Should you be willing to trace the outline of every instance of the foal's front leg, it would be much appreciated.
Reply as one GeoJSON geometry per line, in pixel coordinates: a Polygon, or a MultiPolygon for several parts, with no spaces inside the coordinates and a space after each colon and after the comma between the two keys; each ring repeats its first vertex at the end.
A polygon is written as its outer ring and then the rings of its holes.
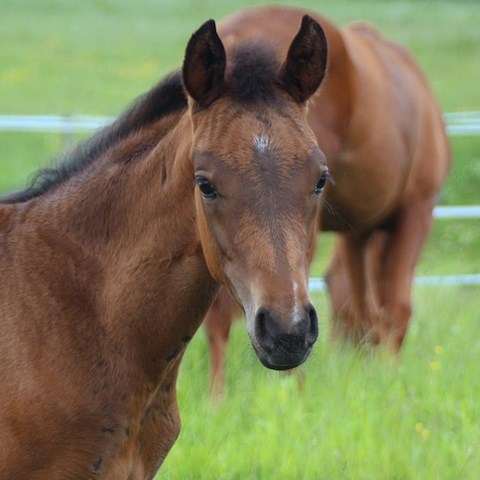
{"type": "Polygon", "coordinates": [[[133,462],[133,467],[128,480],[152,480],[178,437],[180,430],[180,421],[176,393],[176,382],[181,355],[177,361],[176,365],[158,388],[148,407],[144,411],[137,432],[129,432],[136,435],[134,445],[136,449],[132,452],[133,462]]]}

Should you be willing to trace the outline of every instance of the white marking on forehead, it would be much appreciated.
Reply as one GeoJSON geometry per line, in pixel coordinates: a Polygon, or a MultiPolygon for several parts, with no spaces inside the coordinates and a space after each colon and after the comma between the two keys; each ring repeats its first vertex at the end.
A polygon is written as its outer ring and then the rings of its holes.
{"type": "Polygon", "coordinates": [[[267,150],[271,147],[271,142],[269,138],[267,136],[263,135],[254,135],[253,138],[253,144],[255,149],[259,152],[263,152],[267,150]]]}

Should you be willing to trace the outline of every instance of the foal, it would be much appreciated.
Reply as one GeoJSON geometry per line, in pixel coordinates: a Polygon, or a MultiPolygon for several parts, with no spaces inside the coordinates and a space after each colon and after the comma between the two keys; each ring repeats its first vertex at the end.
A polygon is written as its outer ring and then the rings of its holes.
{"type": "Polygon", "coordinates": [[[317,317],[308,295],[308,252],[312,251],[321,193],[328,177],[326,161],[306,120],[306,102],[324,79],[327,54],[326,39],[318,23],[306,15],[285,56],[281,57],[271,48],[252,43],[224,48],[212,20],[205,23],[188,41],[182,72],[171,75],[145,95],[113,125],[79,147],[60,168],[43,172],[31,188],[4,199],[0,207],[0,313],[2,332],[0,339],[0,478],[17,480],[152,479],[179,433],[179,418],[176,400],[176,377],[183,353],[222,283],[246,310],[248,334],[259,359],[267,367],[280,370],[295,367],[306,359],[318,335],[317,317]]]}

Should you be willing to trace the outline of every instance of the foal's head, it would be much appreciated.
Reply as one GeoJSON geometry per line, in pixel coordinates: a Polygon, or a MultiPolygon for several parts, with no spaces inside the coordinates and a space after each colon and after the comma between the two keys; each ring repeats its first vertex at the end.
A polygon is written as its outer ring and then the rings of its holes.
{"type": "Polygon", "coordinates": [[[195,196],[199,233],[208,268],[215,279],[227,286],[243,306],[247,317],[247,328],[256,353],[265,366],[275,369],[287,369],[297,366],[305,360],[318,336],[317,316],[308,294],[309,257],[312,253],[317,215],[321,193],[328,176],[325,159],[306,120],[306,102],[317,90],[325,74],[327,54],[326,38],[321,28],[311,17],[305,16],[283,62],[277,60],[275,52],[261,45],[246,44],[226,53],[212,21],[206,22],[192,37],[187,48],[183,68],[184,85],[189,97],[189,106],[193,129],[192,157],[196,183],[195,196]]]}

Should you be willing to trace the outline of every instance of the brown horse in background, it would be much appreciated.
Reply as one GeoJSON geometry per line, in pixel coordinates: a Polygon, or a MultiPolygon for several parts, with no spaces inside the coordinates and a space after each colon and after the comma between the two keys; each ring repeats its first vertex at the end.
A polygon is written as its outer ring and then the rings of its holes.
{"type": "Polygon", "coordinates": [[[328,178],[325,158],[307,121],[306,102],[323,80],[328,49],[323,31],[313,19],[305,16],[287,51],[279,53],[271,47],[252,42],[223,46],[212,20],[204,24],[189,40],[182,70],[166,78],[107,129],[79,146],[60,168],[44,171],[30,188],[4,199],[0,205],[0,380],[0,478],[16,480],[152,479],[179,433],[179,418],[176,399],[176,380],[181,357],[222,283],[239,300],[247,314],[247,329],[258,358],[267,367],[280,370],[295,367],[306,359],[318,335],[317,317],[308,295],[309,255],[313,250],[321,193],[328,178]]]}
{"type": "MultiPolygon", "coordinates": [[[[450,152],[441,114],[424,77],[412,58],[401,46],[383,39],[372,27],[357,22],[340,30],[324,17],[308,12],[321,24],[326,34],[329,47],[328,73],[322,87],[311,102],[308,119],[327,161],[333,180],[326,188],[320,220],[320,230],[339,232],[327,277],[332,307],[334,336],[348,339],[356,343],[362,340],[386,344],[397,354],[405,338],[412,310],[411,291],[415,267],[431,227],[433,206],[449,169],[450,152]]],[[[305,10],[272,5],[243,11],[224,19],[219,26],[219,34],[226,45],[247,37],[255,37],[264,42],[274,42],[286,50],[290,36],[305,10]]],[[[218,394],[222,392],[224,353],[231,322],[240,311],[222,291],[205,321],[212,357],[211,387],[218,394]]]]}

